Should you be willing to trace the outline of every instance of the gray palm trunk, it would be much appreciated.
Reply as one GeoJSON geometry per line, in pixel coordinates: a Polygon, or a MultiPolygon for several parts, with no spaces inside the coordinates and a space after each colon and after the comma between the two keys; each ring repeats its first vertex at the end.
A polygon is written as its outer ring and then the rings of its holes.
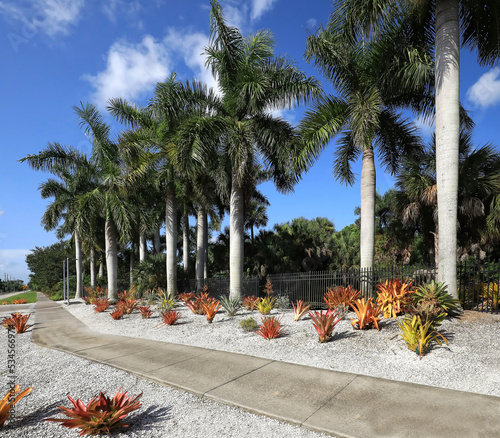
{"type": "Polygon", "coordinates": [[[98,279],[102,279],[104,276],[104,266],[102,262],[102,261],[99,262],[98,279]]]}
{"type": "Polygon", "coordinates": [[[196,287],[197,291],[203,290],[204,280],[205,251],[204,244],[206,231],[205,226],[205,209],[200,205],[197,212],[197,237],[196,278],[196,287]]]}
{"type": "Polygon", "coordinates": [[[230,200],[230,249],[229,253],[230,257],[230,298],[241,298],[242,293],[243,275],[244,247],[244,198],[243,191],[234,174],[233,176],[230,200]]]}
{"type": "Polygon", "coordinates": [[[145,260],[147,252],[146,232],[144,231],[140,231],[139,240],[139,261],[142,262],[145,260]]]}
{"type": "Polygon", "coordinates": [[[167,293],[175,295],[177,290],[177,274],[176,257],[177,235],[177,211],[175,193],[171,191],[167,192],[166,207],[166,219],[165,223],[166,229],[166,262],[167,284],[167,293]]]}
{"type": "Polygon", "coordinates": [[[458,189],[459,126],[460,55],[459,11],[458,0],[441,0],[436,3],[436,39],[435,43],[436,95],[436,169],[438,212],[439,236],[438,280],[448,285],[448,292],[453,298],[458,298],[456,270],[457,262],[457,223],[458,189]]]}
{"type": "Polygon", "coordinates": [[[90,287],[93,289],[97,288],[96,287],[96,267],[95,252],[95,248],[91,245],[90,252],[90,287]]]}
{"type": "Polygon", "coordinates": [[[204,227],[205,231],[204,236],[204,243],[203,241],[204,249],[204,278],[207,279],[208,277],[208,216],[205,210],[204,219],[204,227]]]}
{"type": "Polygon", "coordinates": [[[133,273],[135,266],[135,258],[134,245],[132,242],[131,254],[130,252],[129,271],[129,277],[130,289],[132,288],[134,280],[134,276],[133,273]]]}
{"type": "Polygon", "coordinates": [[[154,234],[154,240],[153,245],[155,253],[160,253],[161,248],[160,229],[161,228],[157,227],[154,234]]]}
{"type": "MultiPolygon", "coordinates": [[[[361,190],[361,210],[360,249],[360,265],[361,269],[370,273],[373,268],[374,257],[375,229],[375,208],[376,176],[373,147],[366,147],[363,152],[360,186],[361,190]]],[[[371,275],[367,274],[364,278],[361,285],[363,293],[371,294],[371,275]]]]}
{"type": "Polygon", "coordinates": [[[81,242],[79,237],[76,231],[74,235],[75,239],[75,250],[76,272],[76,291],[75,298],[81,299],[83,295],[82,260],[81,242]]]}
{"type": "Polygon", "coordinates": [[[117,232],[115,222],[111,219],[106,219],[105,226],[105,245],[106,259],[107,277],[108,299],[115,303],[118,300],[117,287],[117,232]]]}
{"type": "Polygon", "coordinates": [[[189,273],[189,216],[187,211],[187,207],[185,204],[184,208],[183,221],[183,269],[186,274],[189,273]]]}

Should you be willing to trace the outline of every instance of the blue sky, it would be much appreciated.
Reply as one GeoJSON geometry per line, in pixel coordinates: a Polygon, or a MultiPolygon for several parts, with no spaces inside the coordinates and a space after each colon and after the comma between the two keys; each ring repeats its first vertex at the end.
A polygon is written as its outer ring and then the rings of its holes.
{"type": "MultiPolygon", "coordinates": [[[[6,273],[14,278],[29,279],[24,256],[34,247],[51,245],[57,241],[53,232],[46,232],[40,225],[40,219],[49,201],[41,199],[38,187],[50,175],[35,171],[17,161],[26,155],[39,152],[50,142],[58,142],[90,153],[91,146],[79,128],[71,106],[90,100],[103,109],[110,97],[122,97],[144,105],[150,97],[155,84],[175,71],[180,79],[198,78],[211,86],[216,84],[204,66],[203,48],[207,45],[209,32],[209,0],[145,0],[0,0],[0,48],[3,58],[0,74],[0,128],[0,279],[6,273]]],[[[306,37],[321,24],[327,24],[332,5],[330,0],[303,1],[299,0],[221,0],[225,15],[231,25],[239,27],[245,35],[260,29],[270,29],[276,38],[276,53],[289,55],[308,74],[319,76],[303,59],[306,37]]],[[[336,144],[332,144],[290,195],[278,195],[269,182],[260,187],[270,201],[268,227],[301,216],[309,218],[323,216],[332,220],[338,230],[355,221],[354,208],[360,204],[359,185],[347,188],[335,181],[332,175],[332,155],[336,144]]],[[[500,145],[500,70],[478,67],[473,56],[465,52],[462,56],[461,100],[476,122],[475,140],[478,144],[489,142],[500,145]]],[[[377,181],[378,190],[382,193],[392,186],[392,178],[378,168],[377,181]]],[[[295,123],[299,120],[301,111],[283,111],[282,116],[295,123]]],[[[427,134],[433,129],[417,121],[417,125],[427,134]]],[[[359,176],[360,162],[353,168],[359,176]]]]}

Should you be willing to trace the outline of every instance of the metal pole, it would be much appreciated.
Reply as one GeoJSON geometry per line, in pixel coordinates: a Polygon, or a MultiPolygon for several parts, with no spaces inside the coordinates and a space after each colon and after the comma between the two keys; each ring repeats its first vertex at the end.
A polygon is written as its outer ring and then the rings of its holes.
{"type": "Polygon", "coordinates": [[[67,304],[69,305],[70,286],[69,281],[69,258],[66,259],[67,277],[67,304]]]}
{"type": "Polygon", "coordinates": [[[66,286],[65,269],[65,262],[63,259],[63,302],[66,298],[66,286]]]}

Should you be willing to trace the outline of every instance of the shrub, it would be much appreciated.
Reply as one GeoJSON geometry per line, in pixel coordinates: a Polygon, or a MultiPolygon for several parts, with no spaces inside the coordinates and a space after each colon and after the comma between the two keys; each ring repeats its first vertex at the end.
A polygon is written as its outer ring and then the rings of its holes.
{"type": "Polygon", "coordinates": [[[95,312],[104,312],[110,305],[110,301],[106,298],[99,298],[95,300],[94,305],[95,312]]]}
{"type": "Polygon", "coordinates": [[[254,318],[246,318],[248,319],[241,320],[239,324],[240,328],[244,330],[245,331],[253,331],[251,332],[258,330],[259,326],[254,318]]]}
{"type": "Polygon", "coordinates": [[[431,342],[435,340],[440,345],[442,345],[440,338],[448,345],[447,339],[441,334],[434,330],[431,320],[423,324],[419,316],[414,315],[412,319],[406,318],[401,322],[397,321],[402,332],[401,336],[410,350],[414,351],[419,355],[420,359],[427,351],[431,342]]]}
{"type": "Polygon", "coordinates": [[[241,301],[237,298],[231,298],[228,296],[221,296],[220,298],[220,302],[222,306],[226,312],[229,317],[233,317],[236,315],[237,311],[241,309],[241,301]]]}
{"type": "Polygon", "coordinates": [[[123,309],[118,307],[117,307],[114,311],[110,313],[111,317],[115,320],[121,319],[123,317],[124,313],[123,309]]]}
{"type": "Polygon", "coordinates": [[[94,289],[93,289],[89,287],[84,287],[86,296],[84,298],[85,304],[90,305],[90,304],[94,305],[96,300],[100,298],[105,298],[105,294],[103,290],[100,286],[98,286],[94,289]]]}
{"type": "Polygon", "coordinates": [[[324,295],[323,299],[330,310],[336,309],[341,305],[345,307],[352,307],[352,303],[356,300],[361,298],[361,293],[357,290],[349,286],[346,287],[340,286],[333,289],[329,289],[324,295]]]}
{"type": "Polygon", "coordinates": [[[204,310],[202,305],[202,301],[201,297],[198,296],[196,299],[189,301],[185,303],[188,308],[195,314],[199,315],[203,315],[204,314],[204,310]]]}
{"type": "Polygon", "coordinates": [[[128,392],[121,392],[121,387],[112,399],[106,396],[105,393],[100,392],[99,396],[93,397],[87,405],[79,399],[75,402],[69,395],[68,398],[73,406],[73,408],[68,408],[61,406],[57,406],[69,419],[47,419],[46,421],[60,422],[62,426],[72,429],[77,427],[81,430],[80,435],[88,434],[93,435],[103,433],[109,434],[117,428],[130,427],[123,422],[126,416],[133,411],[139,409],[141,405],[138,400],[142,395],[127,397],[128,392]]]}
{"type": "Polygon", "coordinates": [[[244,306],[246,310],[252,311],[257,308],[256,307],[257,302],[261,299],[259,298],[254,295],[250,296],[248,296],[243,298],[242,300],[243,308],[244,306]]]}
{"type": "Polygon", "coordinates": [[[322,310],[318,311],[309,312],[309,315],[312,320],[313,325],[318,333],[320,343],[328,342],[337,323],[346,315],[341,313],[339,310],[333,311],[329,310],[325,312],[322,310]]]}
{"type": "Polygon", "coordinates": [[[195,293],[193,292],[186,292],[178,294],[178,298],[181,300],[185,303],[195,298],[195,293]]]}
{"type": "Polygon", "coordinates": [[[274,297],[272,298],[268,296],[261,298],[258,302],[257,300],[256,306],[257,310],[263,315],[269,315],[271,311],[272,310],[273,310],[275,306],[276,298],[274,297]]]}
{"type": "Polygon", "coordinates": [[[384,318],[395,318],[400,314],[405,311],[407,307],[411,304],[413,291],[411,289],[412,282],[402,282],[398,279],[386,280],[385,283],[378,284],[377,303],[379,305],[384,318]]]}
{"type": "Polygon", "coordinates": [[[177,311],[170,309],[161,312],[162,322],[156,326],[170,325],[174,325],[181,316],[181,313],[177,311]]]}
{"type": "Polygon", "coordinates": [[[11,408],[17,403],[24,397],[30,393],[33,389],[33,387],[30,387],[20,392],[20,385],[16,385],[11,389],[7,393],[0,402],[0,428],[1,428],[9,416],[11,408]]]}
{"type": "Polygon", "coordinates": [[[130,314],[131,314],[138,304],[138,300],[127,298],[123,299],[117,303],[117,307],[120,307],[123,311],[123,313],[130,314]]]}
{"type": "Polygon", "coordinates": [[[150,306],[139,306],[138,308],[143,319],[148,319],[152,316],[154,312],[151,309],[150,311],[150,306]]]}
{"type": "Polygon", "coordinates": [[[17,305],[18,304],[27,304],[28,302],[28,300],[26,299],[15,299],[17,300],[13,300],[12,299],[11,304],[17,305]]]}
{"type": "Polygon", "coordinates": [[[206,300],[202,301],[202,306],[207,319],[208,323],[212,323],[213,320],[216,314],[222,307],[220,304],[220,302],[214,299],[210,299],[212,300],[206,300]]]}
{"type": "Polygon", "coordinates": [[[32,324],[27,324],[31,314],[22,314],[17,312],[13,313],[9,316],[4,317],[1,323],[4,327],[8,329],[12,328],[15,329],[17,334],[21,334],[26,332],[28,328],[32,327],[32,324]]]}
{"type": "Polygon", "coordinates": [[[293,302],[292,305],[294,310],[293,315],[294,313],[294,321],[297,321],[303,317],[307,312],[310,308],[310,305],[306,305],[306,303],[305,302],[301,300],[297,300],[296,305],[293,302]]]}
{"type": "Polygon", "coordinates": [[[449,315],[458,311],[458,300],[452,298],[446,291],[447,286],[442,283],[435,283],[433,280],[432,282],[419,287],[413,295],[413,305],[416,306],[425,301],[431,301],[436,300],[445,313],[449,315]]]}
{"type": "Polygon", "coordinates": [[[258,327],[258,330],[255,332],[266,339],[272,339],[280,337],[285,334],[284,328],[281,324],[281,318],[277,318],[276,316],[264,316],[261,323],[258,327]]]}
{"type": "Polygon", "coordinates": [[[372,297],[365,301],[365,297],[361,299],[358,299],[352,303],[355,312],[356,312],[358,319],[356,320],[350,320],[353,328],[362,330],[371,328],[374,326],[379,330],[378,322],[379,322],[380,309],[378,305],[374,304],[372,297]]]}
{"type": "Polygon", "coordinates": [[[276,297],[275,305],[275,309],[276,308],[285,310],[290,308],[290,300],[288,295],[286,294],[281,294],[276,297]]]}

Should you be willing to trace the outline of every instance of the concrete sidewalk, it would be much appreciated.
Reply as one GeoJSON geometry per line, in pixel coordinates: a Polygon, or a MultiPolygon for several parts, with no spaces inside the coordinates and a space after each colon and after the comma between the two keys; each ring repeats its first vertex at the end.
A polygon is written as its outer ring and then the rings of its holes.
{"type": "Polygon", "coordinates": [[[221,351],[98,333],[91,330],[57,303],[51,301],[42,294],[38,294],[38,302],[35,307],[35,323],[32,340],[39,345],[58,350],[114,367],[162,384],[188,391],[213,400],[341,438],[411,438],[430,438],[493,437],[500,436],[500,398],[332,371],[221,351]]]}

